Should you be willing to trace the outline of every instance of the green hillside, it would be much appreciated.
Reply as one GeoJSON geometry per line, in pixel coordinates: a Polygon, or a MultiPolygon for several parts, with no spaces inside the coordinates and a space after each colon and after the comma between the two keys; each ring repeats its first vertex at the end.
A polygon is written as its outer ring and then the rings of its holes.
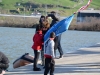
{"type": "MultiPolygon", "coordinates": [[[[42,14],[46,14],[46,12],[49,12],[53,10],[58,12],[59,13],[61,14],[59,15],[69,15],[76,11],[82,6],[87,4],[88,0],[83,0],[85,2],[81,2],[82,0],[2,0],[2,2],[0,2],[0,12],[3,13],[11,13],[10,10],[14,10],[19,12],[18,13],[14,12],[12,13],[15,14],[21,14],[26,13],[27,15],[31,14],[31,13],[36,11],[36,10],[42,13],[42,14]]],[[[92,0],[92,2],[89,7],[89,8],[100,9],[100,3],[99,5],[100,1],[100,0],[92,0]]]]}

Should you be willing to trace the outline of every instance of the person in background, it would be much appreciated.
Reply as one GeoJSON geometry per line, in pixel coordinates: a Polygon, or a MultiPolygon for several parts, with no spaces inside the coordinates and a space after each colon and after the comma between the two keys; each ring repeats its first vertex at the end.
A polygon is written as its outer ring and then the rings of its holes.
{"type": "Polygon", "coordinates": [[[44,20],[42,29],[44,36],[48,30],[49,30],[50,26],[49,22],[47,21],[45,21],[44,20]]]}
{"type": "Polygon", "coordinates": [[[9,66],[9,61],[5,54],[0,51],[0,75],[6,74],[5,73],[5,69],[6,71],[9,66]]]}
{"type": "MultiPolygon", "coordinates": [[[[50,25],[46,19],[43,23],[43,25],[42,30],[44,36],[45,34],[49,29],[50,27],[50,25]]],[[[41,51],[41,55],[42,63],[41,61],[42,64],[40,65],[45,66],[45,62],[44,53],[44,44],[41,51]]]]}
{"type": "MultiPolygon", "coordinates": [[[[54,40],[55,42],[55,48],[54,46],[55,54],[56,56],[56,53],[57,48],[60,54],[59,58],[62,58],[63,56],[63,51],[61,45],[61,34],[57,36],[56,36],[54,40]]],[[[56,12],[54,11],[52,11],[50,15],[49,13],[48,16],[49,16],[53,19],[52,20],[50,27],[51,27],[58,22],[59,22],[59,20],[56,16],[56,12]]]]}
{"type": "Polygon", "coordinates": [[[59,22],[59,20],[56,16],[56,12],[54,11],[53,11],[49,14],[47,15],[50,16],[52,19],[52,23],[51,21],[50,27],[51,27],[58,22],[59,22]]]}
{"type": "Polygon", "coordinates": [[[42,29],[43,25],[44,20],[45,22],[45,17],[46,16],[42,15],[39,20],[39,23],[36,27],[36,33],[39,29],[37,28],[41,27],[42,29]]]}
{"type": "Polygon", "coordinates": [[[45,47],[44,55],[45,59],[45,66],[44,75],[47,75],[49,72],[50,70],[50,75],[54,75],[54,71],[55,63],[54,59],[55,57],[54,50],[54,46],[55,42],[54,44],[55,33],[53,31],[50,35],[50,37],[48,41],[46,42],[45,47]]]}
{"type": "Polygon", "coordinates": [[[41,69],[37,67],[37,63],[39,58],[40,52],[42,48],[43,41],[43,37],[42,30],[40,26],[37,27],[39,27],[37,31],[33,37],[33,42],[34,42],[32,46],[32,48],[34,51],[34,58],[33,67],[33,71],[40,71],[41,69]]]}
{"type": "Polygon", "coordinates": [[[48,23],[51,24],[52,20],[53,19],[49,16],[45,16],[47,17],[45,18],[48,23]]]}
{"type": "Polygon", "coordinates": [[[45,20],[46,19],[44,15],[43,15],[40,17],[39,24],[42,29],[43,23],[45,20]]]}

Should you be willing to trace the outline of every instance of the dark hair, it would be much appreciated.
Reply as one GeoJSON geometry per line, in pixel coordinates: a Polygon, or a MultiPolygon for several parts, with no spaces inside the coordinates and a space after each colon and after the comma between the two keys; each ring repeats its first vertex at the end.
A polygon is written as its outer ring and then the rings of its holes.
{"type": "Polygon", "coordinates": [[[44,14],[43,16],[42,14],[40,18],[45,18],[44,14]]]}
{"type": "Polygon", "coordinates": [[[56,14],[56,12],[55,11],[51,11],[52,14],[56,14]]]}
{"type": "Polygon", "coordinates": [[[53,32],[50,33],[50,38],[55,38],[55,33],[53,32]]]}
{"type": "Polygon", "coordinates": [[[58,21],[60,20],[53,14],[55,13],[50,13],[52,14],[48,14],[48,17],[51,17],[53,20],[58,21]]]}
{"type": "Polygon", "coordinates": [[[36,31],[42,30],[42,27],[39,25],[36,26],[36,31]]]}
{"type": "Polygon", "coordinates": [[[44,20],[41,20],[41,18],[44,18],[45,20],[45,16],[42,15],[39,20],[39,25],[40,23],[41,27],[44,20]]]}

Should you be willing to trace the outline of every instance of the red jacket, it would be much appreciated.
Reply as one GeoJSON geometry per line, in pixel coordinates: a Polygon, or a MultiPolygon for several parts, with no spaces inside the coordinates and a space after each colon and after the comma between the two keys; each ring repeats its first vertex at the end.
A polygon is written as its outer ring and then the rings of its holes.
{"type": "Polygon", "coordinates": [[[42,31],[38,31],[33,37],[33,43],[34,41],[32,48],[32,49],[37,50],[41,50],[42,49],[43,37],[42,31]]]}

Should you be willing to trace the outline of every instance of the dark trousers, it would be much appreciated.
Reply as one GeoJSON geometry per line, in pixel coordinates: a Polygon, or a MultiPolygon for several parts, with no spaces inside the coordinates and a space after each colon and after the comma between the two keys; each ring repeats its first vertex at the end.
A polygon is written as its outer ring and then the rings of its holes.
{"type": "Polygon", "coordinates": [[[34,50],[34,60],[33,64],[34,62],[33,67],[36,68],[37,68],[37,63],[39,58],[40,52],[39,50],[34,50]]]}
{"type": "Polygon", "coordinates": [[[55,75],[53,74],[54,72],[55,63],[54,59],[50,58],[45,58],[45,68],[44,75],[47,75],[49,72],[50,70],[50,75],[55,75]]]}
{"type": "Polygon", "coordinates": [[[41,56],[42,64],[44,67],[45,63],[44,52],[44,46],[43,46],[41,52],[41,56]]]}
{"type": "Polygon", "coordinates": [[[61,45],[61,33],[58,37],[57,35],[55,39],[54,38],[55,44],[55,48],[54,46],[55,53],[56,55],[56,50],[57,48],[61,57],[63,55],[63,51],[61,45]]]}

